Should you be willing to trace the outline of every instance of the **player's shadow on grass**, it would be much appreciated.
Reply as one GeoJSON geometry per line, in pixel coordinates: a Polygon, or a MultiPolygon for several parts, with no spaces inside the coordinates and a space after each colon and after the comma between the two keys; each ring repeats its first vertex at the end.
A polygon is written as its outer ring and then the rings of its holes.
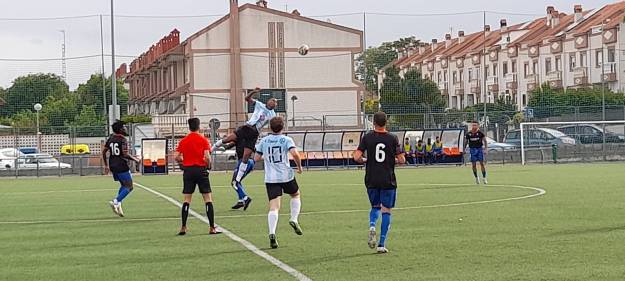
{"type": "Polygon", "coordinates": [[[309,264],[315,264],[340,261],[363,257],[366,257],[374,255],[379,255],[375,252],[370,252],[368,253],[361,253],[349,255],[341,255],[325,257],[317,258],[313,259],[297,260],[292,263],[294,264],[300,265],[309,264]]]}
{"type": "Polygon", "coordinates": [[[579,235],[591,234],[600,233],[606,233],[614,231],[625,231],[625,224],[620,226],[599,227],[595,228],[575,229],[573,229],[560,231],[551,233],[546,236],[556,236],[579,235]]]}

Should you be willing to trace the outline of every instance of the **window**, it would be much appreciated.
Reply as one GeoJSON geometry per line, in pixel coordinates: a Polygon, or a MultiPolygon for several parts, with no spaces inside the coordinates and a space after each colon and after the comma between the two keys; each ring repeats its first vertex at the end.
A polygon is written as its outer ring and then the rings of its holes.
{"type": "Polygon", "coordinates": [[[498,72],[498,66],[497,64],[493,64],[492,67],[493,71],[492,75],[495,76],[497,76],[498,72]]]}
{"type": "Polygon", "coordinates": [[[448,76],[447,71],[444,71],[443,74],[443,81],[446,82],[448,81],[448,76]]]}
{"type": "Polygon", "coordinates": [[[459,82],[462,82],[463,80],[463,70],[460,70],[459,73],[459,82]]]}
{"type": "Polygon", "coordinates": [[[524,77],[528,78],[527,77],[531,74],[530,73],[529,63],[525,62],[527,63],[524,63],[524,77]]]}
{"type": "Polygon", "coordinates": [[[511,63],[511,68],[510,72],[515,73],[517,73],[517,67],[516,62],[514,59],[511,63]]]}
{"type": "Polygon", "coordinates": [[[442,75],[441,71],[438,71],[437,74],[437,80],[440,84],[442,76],[442,75]]]}
{"type": "Polygon", "coordinates": [[[560,72],[561,70],[562,72],[562,60],[560,56],[557,56],[555,59],[555,67],[556,71],[560,72]]]}
{"type": "Polygon", "coordinates": [[[489,68],[489,67],[487,64],[485,67],[485,74],[489,75],[487,74],[490,73],[489,68]]]}
{"type": "Polygon", "coordinates": [[[473,71],[472,69],[468,69],[469,80],[472,81],[473,79],[473,71]]]}
{"type": "Polygon", "coordinates": [[[453,71],[452,73],[452,77],[453,83],[457,83],[458,82],[457,71],[453,71]]]}
{"type": "Polygon", "coordinates": [[[503,62],[502,65],[502,71],[503,73],[501,74],[506,75],[508,74],[508,64],[507,62],[503,62]]]}
{"type": "Polygon", "coordinates": [[[596,65],[595,63],[596,68],[600,68],[603,63],[603,54],[602,50],[597,50],[595,54],[595,59],[596,65]]]}
{"type": "Polygon", "coordinates": [[[548,74],[553,71],[552,70],[551,58],[546,58],[545,61],[545,70],[546,74],[548,74]]]}
{"type": "Polygon", "coordinates": [[[536,60],[533,61],[532,70],[532,74],[538,74],[538,61],[536,60]]]}
{"type": "Polygon", "coordinates": [[[610,48],[608,49],[607,58],[607,62],[610,63],[614,63],[615,61],[615,50],[614,48],[610,48]]]}
{"type": "Polygon", "coordinates": [[[579,56],[580,58],[579,63],[580,67],[586,67],[587,65],[587,57],[586,52],[582,51],[581,53],[580,51],[580,56],[579,56]]]}
{"type": "Polygon", "coordinates": [[[569,56],[569,71],[572,72],[576,66],[576,57],[574,53],[570,53],[569,56]]]}

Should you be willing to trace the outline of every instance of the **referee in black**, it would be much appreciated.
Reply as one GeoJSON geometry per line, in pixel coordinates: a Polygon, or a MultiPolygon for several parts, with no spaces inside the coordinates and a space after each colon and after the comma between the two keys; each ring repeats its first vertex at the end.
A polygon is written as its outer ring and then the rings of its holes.
{"type": "Polygon", "coordinates": [[[187,220],[192,196],[197,186],[204,199],[207,217],[210,225],[209,234],[218,234],[222,232],[215,227],[214,218],[214,210],[212,200],[212,196],[209,178],[209,171],[211,167],[211,158],[210,160],[211,146],[209,140],[199,133],[200,125],[200,120],[197,118],[189,118],[188,123],[190,132],[186,137],[181,140],[176,149],[175,160],[183,165],[183,189],[184,201],[181,214],[182,224],[179,235],[185,235],[187,231],[187,220]]]}

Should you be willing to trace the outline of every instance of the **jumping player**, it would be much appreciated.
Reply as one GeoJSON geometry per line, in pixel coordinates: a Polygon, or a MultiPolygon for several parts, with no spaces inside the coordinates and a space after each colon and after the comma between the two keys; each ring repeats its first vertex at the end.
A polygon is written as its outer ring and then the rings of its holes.
{"type": "Polygon", "coordinates": [[[114,133],[110,136],[106,142],[102,153],[102,157],[104,161],[105,174],[112,173],[114,180],[120,182],[121,185],[115,198],[109,202],[109,204],[115,214],[123,218],[124,214],[122,207],[122,202],[133,189],[133,183],[128,160],[139,162],[139,160],[128,153],[128,143],[125,136],[129,136],[124,128],[125,122],[118,120],[112,124],[112,129],[114,133]]]}
{"type": "Polygon", "coordinates": [[[391,212],[395,205],[397,184],[394,170],[396,163],[405,164],[405,158],[397,136],[391,134],[386,131],[385,127],[387,120],[386,113],[379,112],[374,114],[374,130],[364,135],[354,155],[354,159],[357,163],[366,164],[365,183],[371,206],[369,221],[369,235],[368,244],[371,249],[375,248],[377,242],[377,253],[387,253],[388,249],[384,246],[390,228],[391,220],[391,212]],[[381,211],[382,217],[381,230],[379,242],[376,239],[376,224],[381,211]],[[363,158],[365,152],[367,157],[363,158]]]}
{"type": "Polygon", "coordinates": [[[479,124],[477,121],[473,121],[471,125],[471,129],[466,135],[465,140],[464,151],[466,151],[467,144],[469,146],[470,160],[472,164],[472,168],[475,179],[476,184],[480,185],[480,180],[477,171],[476,163],[479,162],[480,164],[484,184],[488,184],[484,157],[487,153],[487,141],[485,136],[479,129],[479,124]]]}
{"type": "Polygon", "coordinates": [[[269,203],[268,221],[270,246],[275,249],[278,245],[276,234],[281,198],[283,192],[290,195],[291,199],[290,203],[291,215],[289,223],[297,235],[302,235],[303,233],[298,221],[298,217],[301,209],[301,202],[299,188],[292,169],[290,163],[288,155],[291,154],[296,164],[298,174],[302,173],[301,159],[292,138],[281,134],[284,127],[284,120],[280,117],[273,117],[270,122],[272,133],[262,139],[256,147],[255,161],[264,160],[265,166],[265,180],[269,203]]]}
{"type": "Polygon", "coordinates": [[[240,127],[232,134],[223,139],[216,142],[214,147],[219,148],[225,144],[236,143],[237,147],[242,146],[243,150],[234,173],[232,183],[233,188],[236,190],[239,197],[239,202],[232,208],[237,209],[242,207],[247,208],[251,202],[251,198],[249,198],[242,188],[241,181],[250,172],[255,164],[250,160],[261,130],[268,123],[270,119],[276,116],[275,109],[278,104],[277,99],[273,98],[269,99],[266,105],[252,97],[260,92],[260,88],[256,88],[247,95],[245,99],[250,105],[254,105],[254,111],[251,117],[244,125],[240,127]]]}
{"type": "Polygon", "coordinates": [[[249,206],[252,201],[252,198],[248,196],[242,183],[242,180],[249,174],[253,171],[255,164],[255,160],[250,158],[247,162],[247,168],[243,176],[239,182],[235,181],[244,156],[245,147],[243,146],[243,142],[237,142],[234,144],[236,147],[236,153],[238,161],[233,173],[231,182],[233,189],[237,192],[238,200],[231,208],[235,210],[243,208],[243,210],[247,210],[249,206]]]}

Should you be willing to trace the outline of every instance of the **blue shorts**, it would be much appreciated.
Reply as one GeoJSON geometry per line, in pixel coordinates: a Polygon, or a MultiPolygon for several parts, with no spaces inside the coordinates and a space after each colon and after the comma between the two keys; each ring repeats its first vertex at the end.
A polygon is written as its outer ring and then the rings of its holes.
{"type": "Polygon", "coordinates": [[[372,206],[377,206],[381,205],[387,208],[394,208],[396,199],[396,189],[382,189],[368,188],[367,191],[370,202],[372,206]]]}
{"type": "Polygon", "coordinates": [[[470,161],[473,162],[484,161],[484,157],[483,150],[482,148],[470,148],[470,161]]]}
{"type": "Polygon", "coordinates": [[[117,173],[113,173],[113,176],[114,180],[119,182],[126,181],[131,181],[132,179],[132,177],[130,171],[126,171],[126,172],[117,173]]]}

